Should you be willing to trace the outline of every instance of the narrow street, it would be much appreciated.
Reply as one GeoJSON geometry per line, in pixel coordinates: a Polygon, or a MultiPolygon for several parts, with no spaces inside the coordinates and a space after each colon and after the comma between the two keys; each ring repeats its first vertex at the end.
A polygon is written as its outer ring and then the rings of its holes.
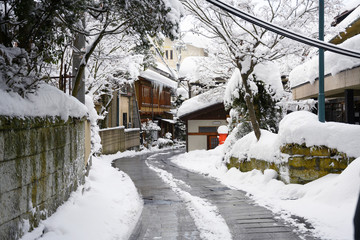
{"type": "Polygon", "coordinates": [[[278,239],[300,239],[291,227],[285,225],[281,220],[277,218],[268,210],[254,204],[252,200],[247,197],[244,192],[230,189],[217,181],[179,168],[169,160],[172,156],[182,153],[184,150],[167,150],[169,151],[148,155],[142,155],[129,158],[124,158],[114,161],[113,165],[128,174],[135,184],[144,201],[144,208],[136,228],[130,238],[131,240],[140,239],[278,239]]]}

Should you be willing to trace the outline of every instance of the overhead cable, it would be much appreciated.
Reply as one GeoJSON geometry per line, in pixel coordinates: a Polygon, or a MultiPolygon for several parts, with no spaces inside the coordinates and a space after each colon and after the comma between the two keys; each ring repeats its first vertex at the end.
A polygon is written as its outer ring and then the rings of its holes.
{"type": "Polygon", "coordinates": [[[315,47],[339,54],[349,56],[349,57],[360,58],[360,52],[347,49],[339,47],[335,45],[321,41],[317,39],[310,38],[289,30],[271,23],[265,21],[255,17],[218,0],[205,0],[208,2],[218,7],[223,10],[232,14],[238,17],[254,24],[258,26],[283,36],[302,43],[315,47]]]}

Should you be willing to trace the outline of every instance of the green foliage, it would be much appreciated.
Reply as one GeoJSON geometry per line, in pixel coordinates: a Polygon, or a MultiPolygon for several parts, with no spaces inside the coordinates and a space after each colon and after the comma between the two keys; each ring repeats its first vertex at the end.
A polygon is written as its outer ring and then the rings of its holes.
{"type": "MultiPolygon", "coordinates": [[[[276,105],[277,101],[274,98],[275,92],[274,94],[266,84],[261,80],[257,80],[254,75],[254,80],[253,80],[257,87],[257,93],[253,94],[253,98],[252,101],[254,105],[256,118],[259,124],[261,129],[266,129],[273,132],[278,132],[278,122],[280,121],[281,113],[281,109],[276,105]]],[[[239,91],[239,98],[235,99],[233,103],[233,107],[237,109],[237,110],[245,119],[249,118],[248,114],[248,110],[247,106],[245,102],[245,91],[242,87],[239,91]]]]}

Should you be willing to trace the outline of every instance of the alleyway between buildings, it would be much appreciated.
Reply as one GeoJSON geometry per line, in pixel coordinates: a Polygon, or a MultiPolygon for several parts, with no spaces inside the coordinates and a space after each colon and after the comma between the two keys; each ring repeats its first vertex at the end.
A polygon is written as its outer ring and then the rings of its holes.
{"type": "MultiPolygon", "coordinates": [[[[271,211],[257,205],[241,191],[228,188],[215,180],[199,174],[193,173],[178,167],[169,160],[172,156],[182,153],[184,150],[167,150],[169,151],[154,154],[140,155],[122,158],[114,161],[113,165],[128,174],[135,184],[144,202],[144,207],[139,221],[130,238],[131,240],[142,239],[260,239],[300,239],[293,228],[284,224],[279,218],[273,215],[271,211]]],[[[311,238],[302,236],[302,238],[311,239],[311,238]]]]}

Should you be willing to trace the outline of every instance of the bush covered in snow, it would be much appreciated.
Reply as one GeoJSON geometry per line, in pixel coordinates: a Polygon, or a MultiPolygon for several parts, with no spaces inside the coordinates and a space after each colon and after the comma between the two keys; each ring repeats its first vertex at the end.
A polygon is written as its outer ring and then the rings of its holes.
{"type": "Polygon", "coordinates": [[[158,138],[155,144],[156,144],[156,146],[160,149],[167,147],[170,147],[174,145],[174,143],[171,139],[163,138],[158,138]]]}

